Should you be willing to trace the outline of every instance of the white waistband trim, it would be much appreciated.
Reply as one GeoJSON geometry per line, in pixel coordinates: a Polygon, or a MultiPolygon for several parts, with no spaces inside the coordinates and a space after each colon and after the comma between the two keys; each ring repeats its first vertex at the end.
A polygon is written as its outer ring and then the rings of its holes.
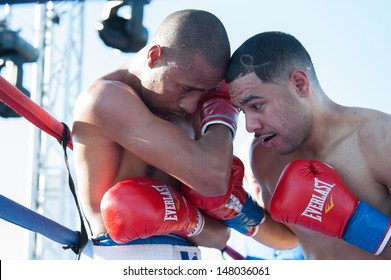
{"type": "Polygon", "coordinates": [[[83,260],[201,260],[201,252],[199,248],[194,246],[186,246],[162,244],[143,244],[131,245],[109,246],[96,246],[89,242],[83,251],[81,258],[83,260]]]}

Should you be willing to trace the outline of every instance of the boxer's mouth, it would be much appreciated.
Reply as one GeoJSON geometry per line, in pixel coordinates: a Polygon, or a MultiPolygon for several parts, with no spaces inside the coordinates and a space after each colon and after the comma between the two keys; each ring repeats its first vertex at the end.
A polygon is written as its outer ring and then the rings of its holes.
{"type": "Polygon", "coordinates": [[[270,133],[268,134],[255,134],[255,138],[256,138],[262,142],[263,144],[268,142],[273,138],[277,135],[276,134],[272,134],[270,133]]]}

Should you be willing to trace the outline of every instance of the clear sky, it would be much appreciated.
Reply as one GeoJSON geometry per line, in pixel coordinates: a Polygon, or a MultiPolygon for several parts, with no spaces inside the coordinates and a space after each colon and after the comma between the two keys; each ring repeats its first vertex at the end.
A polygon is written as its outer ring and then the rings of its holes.
{"type": "MultiPolygon", "coordinates": [[[[188,8],[204,9],[217,15],[226,26],[231,41],[232,52],[247,38],[259,32],[277,30],[290,33],[298,38],[308,50],[313,60],[321,85],[330,98],[341,104],[352,106],[367,107],[391,113],[391,2],[387,0],[341,0],[300,0],[294,1],[280,0],[153,0],[144,9],[144,24],[151,34],[164,17],[173,11],[188,8]]],[[[24,205],[29,206],[28,168],[30,157],[31,136],[29,123],[23,119],[0,119],[0,193],[24,205]]],[[[86,1],[85,35],[83,85],[88,85],[92,80],[122,64],[131,54],[117,55],[100,40],[94,28],[95,22],[99,21],[104,1],[86,1]]],[[[26,235],[27,231],[0,219],[0,259],[26,259],[27,250],[26,235]]],[[[13,6],[12,26],[22,29],[21,34],[28,41],[32,42],[34,4],[13,6]]],[[[236,152],[245,140],[252,136],[245,131],[243,116],[241,116],[235,143],[236,152]]],[[[26,86],[34,78],[25,74],[26,86]]]]}

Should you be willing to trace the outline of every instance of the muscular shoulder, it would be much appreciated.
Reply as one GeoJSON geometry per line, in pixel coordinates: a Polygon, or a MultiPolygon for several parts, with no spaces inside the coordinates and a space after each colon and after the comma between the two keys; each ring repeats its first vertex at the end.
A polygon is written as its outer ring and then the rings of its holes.
{"type": "Polygon", "coordinates": [[[377,147],[381,144],[385,144],[386,141],[391,141],[391,115],[377,111],[369,110],[364,115],[362,119],[361,124],[358,130],[358,136],[361,144],[370,144],[369,146],[377,147]]]}
{"type": "Polygon", "coordinates": [[[375,111],[374,112],[370,111],[357,131],[358,142],[359,148],[369,168],[378,182],[384,185],[388,185],[388,189],[390,190],[391,179],[388,169],[391,164],[391,157],[389,156],[391,153],[391,116],[387,114],[375,111]]]}
{"type": "Polygon", "coordinates": [[[362,111],[358,111],[357,116],[352,120],[352,124],[351,128],[356,136],[358,143],[358,147],[360,151],[366,158],[374,156],[378,157],[378,156],[382,157],[382,155],[391,144],[391,116],[385,113],[374,110],[363,109],[362,111]]]}
{"type": "Polygon", "coordinates": [[[150,120],[150,112],[132,88],[123,83],[116,81],[101,79],[95,82],[89,89],[79,95],[76,101],[74,109],[73,136],[76,141],[86,141],[91,142],[89,139],[94,139],[92,142],[97,143],[104,143],[112,145],[115,143],[123,142],[130,132],[134,132],[140,124],[140,119],[150,120]]]}
{"type": "Polygon", "coordinates": [[[75,120],[81,119],[87,122],[102,124],[106,119],[110,119],[111,116],[119,117],[121,114],[126,115],[123,113],[130,114],[136,111],[138,107],[145,107],[144,104],[133,89],[127,85],[121,82],[111,80],[99,79],[92,84],[88,89],[80,94],[77,99],[75,104],[74,115],[75,120]]]}
{"type": "Polygon", "coordinates": [[[103,102],[114,103],[120,101],[124,99],[130,99],[135,98],[140,99],[134,90],[128,85],[122,82],[114,80],[102,79],[98,79],[85,91],[81,93],[77,100],[78,103],[84,103],[90,106],[99,104],[100,106],[103,102]]]}
{"type": "MultiPolygon", "coordinates": [[[[361,155],[361,169],[360,174],[366,174],[363,172],[367,169],[369,178],[373,181],[370,182],[372,200],[367,200],[380,208],[385,213],[391,213],[391,174],[389,171],[389,167],[391,164],[391,157],[389,156],[391,153],[391,116],[387,114],[373,110],[363,110],[360,118],[357,122],[358,124],[356,133],[358,149],[356,153],[361,155]]],[[[358,164],[353,165],[358,167],[358,164]]],[[[356,182],[357,186],[360,183],[356,182]]]]}

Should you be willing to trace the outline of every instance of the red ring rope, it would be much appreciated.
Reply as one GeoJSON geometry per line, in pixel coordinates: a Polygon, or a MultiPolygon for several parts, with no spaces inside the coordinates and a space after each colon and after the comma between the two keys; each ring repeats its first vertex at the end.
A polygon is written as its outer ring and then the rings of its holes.
{"type": "MultiPolygon", "coordinates": [[[[0,76],[0,100],[2,101],[20,115],[45,132],[54,137],[59,141],[62,141],[64,136],[64,124],[55,119],[55,118],[29,98],[25,95],[18,89],[7,81],[7,80],[0,76]]],[[[72,151],[73,149],[72,140],[70,140],[67,145],[72,151]]]]}

